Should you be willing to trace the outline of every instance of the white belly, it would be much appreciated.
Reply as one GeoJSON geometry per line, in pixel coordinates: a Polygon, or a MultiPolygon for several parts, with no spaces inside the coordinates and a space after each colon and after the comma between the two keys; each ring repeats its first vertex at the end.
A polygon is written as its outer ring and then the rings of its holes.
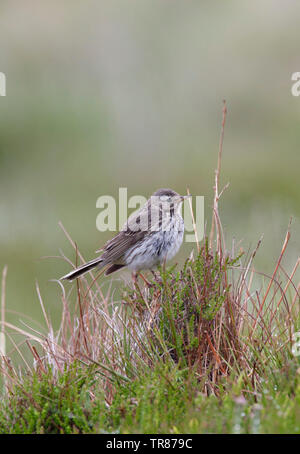
{"type": "Polygon", "coordinates": [[[136,272],[145,269],[151,269],[162,263],[171,259],[176,255],[179,250],[183,240],[184,228],[184,224],[182,218],[178,216],[174,220],[173,225],[169,230],[163,231],[161,230],[148,236],[137,245],[128,250],[125,255],[125,262],[128,268],[136,272]]]}

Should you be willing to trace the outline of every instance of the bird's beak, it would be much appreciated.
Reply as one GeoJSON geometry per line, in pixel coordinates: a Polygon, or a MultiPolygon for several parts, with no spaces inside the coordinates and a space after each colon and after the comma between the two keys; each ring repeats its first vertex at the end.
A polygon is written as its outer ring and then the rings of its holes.
{"type": "Polygon", "coordinates": [[[181,202],[182,201],[189,198],[189,197],[193,197],[192,196],[190,193],[189,195],[181,196],[180,197],[181,202]]]}

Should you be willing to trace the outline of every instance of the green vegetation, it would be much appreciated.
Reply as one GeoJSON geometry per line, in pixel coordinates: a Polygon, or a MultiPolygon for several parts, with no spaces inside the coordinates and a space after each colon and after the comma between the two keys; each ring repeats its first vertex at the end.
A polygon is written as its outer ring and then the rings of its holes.
{"type": "Polygon", "coordinates": [[[95,282],[84,278],[77,283],[77,309],[71,312],[64,292],[61,296],[64,302],[61,325],[56,335],[46,314],[47,333],[26,334],[31,339],[28,343],[34,359],[34,367],[20,373],[5,359],[2,366],[4,381],[3,404],[0,413],[0,433],[278,433],[300,433],[300,360],[291,353],[292,342],[291,335],[297,328],[299,320],[299,297],[288,276],[286,285],[278,286],[274,275],[266,290],[256,294],[249,289],[247,276],[250,267],[241,264],[242,257],[231,258],[219,249],[213,253],[207,239],[196,258],[189,258],[180,272],[173,268],[161,269],[155,273],[150,285],[124,288],[122,300],[108,305],[109,297],[103,295],[95,282]],[[245,305],[251,294],[251,304],[245,305]],[[232,279],[237,273],[240,279],[232,279]]]}
{"type": "Polygon", "coordinates": [[[129,382],[114,382],[114,397],[109,406],[101,389],[101,381],[95,373],[95,367],[83,367],[74,363],[73,367],[58,376],[54,383],[52,369],[40,374],[36,372],[23,380],[21,384],[15,383],[10,390],[10,398],[6,399],[0,413],[0,433],[191,433],[300,433],[300,376],[296,361],[291,361],[283,370],[275,370],[271,379],[263,382],[261,392],[256,394],[244,393],[243,386],[244,378],[242,374],[219,385],[219,395],[206,395],[199,391],[200,386],[195,374],[190,374],[175,367],[147,369],[137,378],[129,382]]]}

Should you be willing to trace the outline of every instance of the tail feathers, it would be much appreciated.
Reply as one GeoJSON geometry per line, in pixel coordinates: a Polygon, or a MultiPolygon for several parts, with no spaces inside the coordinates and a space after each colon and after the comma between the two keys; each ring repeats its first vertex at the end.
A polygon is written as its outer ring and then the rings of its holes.
{"type": "MultiPolygon", "coordinates": [[[[96,267],[104,261],[100,258],[96,258],[84,264],[60,278],[60,280],[67,280],[71,281],[92,269],[96,267]]],[[[101,267],[105,266],[103,263],[101,267]]]]}
{"type": "Polygon", "coordinates": [[[112,264],[105,272],[105,274],[106,276],[124,267],[126,265],[120,264],[112,264]]]}

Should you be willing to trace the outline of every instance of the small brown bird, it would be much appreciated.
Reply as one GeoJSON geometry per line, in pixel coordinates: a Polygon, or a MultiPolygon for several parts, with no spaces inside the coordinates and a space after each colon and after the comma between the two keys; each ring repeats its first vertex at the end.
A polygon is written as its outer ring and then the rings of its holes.
{"type": "Polygon", "coordinates": [[[128,267],[132,272],[137,273],[142,270],[155,268],[158,265],[173,258],[178,251],[183,241],[184,227],[184,222],[181,216],[180,211],[181,205],[184,199],[190,196],[182,196],[170,189],[160,189],[155,192],[141,209],[131,215],[126,222],[121,231],[104,245],[101,256],[90,261],[70,272],[61,278],[70,281],[96,267],[100,269],[107,267],[104,275],[108,275],[124,267],[128,267]]]}

